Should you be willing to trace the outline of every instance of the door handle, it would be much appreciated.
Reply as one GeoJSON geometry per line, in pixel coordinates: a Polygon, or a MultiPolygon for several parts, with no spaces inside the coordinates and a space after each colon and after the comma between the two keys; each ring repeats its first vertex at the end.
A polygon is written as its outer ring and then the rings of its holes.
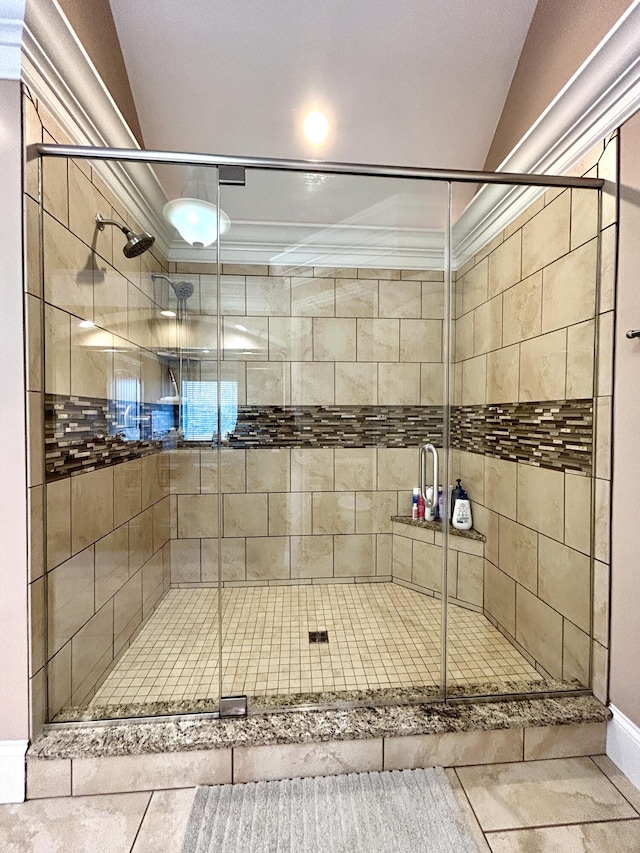
{"type": "Polygon", "coordinates": [[[420,488],[422,496],[425,502],[425,506],[431,509],[437,506],[438,496],[438,456],[437,451],[433,444],[427,443],[420,448],[420,488]],[[431,453],[433,457],[433,488],[431,497],[427,497],[426,468],[427,453],[431,453]]]}

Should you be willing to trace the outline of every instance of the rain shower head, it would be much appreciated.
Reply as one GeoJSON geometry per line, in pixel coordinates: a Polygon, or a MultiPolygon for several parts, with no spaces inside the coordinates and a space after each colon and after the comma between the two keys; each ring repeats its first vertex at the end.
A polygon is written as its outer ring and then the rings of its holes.
{"type": "Polygon", "coordinates": [[[177,283],[171,280],[168,276],[151,272],[151,277],[154,282],[159,279],[168,282],[173,289],[176,297],[179,301],[188,299],[194,294],[194,286],[192,282],[184,280],[177,283]]]}
{"type": "Polygon", "coordinates": [[[149,250],[155,241],[155,237],[145,232],[137,234],[126,226],[115,220],[103,218],[98,212],[95,217],[98,229],[102,231],[107,224],[116,226],[121,230],[128,240],[123,248],[123,254],[128,258],[134,258],[149,250]]]}

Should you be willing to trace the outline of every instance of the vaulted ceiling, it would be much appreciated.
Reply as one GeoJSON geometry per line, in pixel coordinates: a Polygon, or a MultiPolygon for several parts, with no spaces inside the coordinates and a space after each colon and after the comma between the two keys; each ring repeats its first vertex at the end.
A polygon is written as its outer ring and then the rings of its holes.
{"type": "MultiPolygon", "coordinates": [[[[136,0],[134,14],[130,0],[110,0],[129,78],[147,148],[232,155],[468,169],[482,169],[536,5],[536,0],[325,0],[321,3],[280,0],[270,3],[247,0],[223,3],[218,0],[136,0]],[[326,142],[315,147],[306,140],[300,126],[311,109],[321,109],[332,126],[326,142]]],[[[337,177],[323,179],[306,175],[252,174],[245,190],[225,189],[222,204],[234,223],[253,223],[244,235],[235,227],[235,240],[271,240],[274,223],[296,223],[289,242],[331,240],[325,226],[401,229],[414,233],[444,226],[446,211],[441,187],[337,177]]],[[[182,195],[188,174],[182,169],[159,170],[168,197],[182,195]]],[[[474,190],[467,186],[456,191],[453,212],[460,213],[474,190]]],[[[388,231],[390,246],[397,239],[388,231]]]]}
{"type": "Polygon", "coordinates": [[[482,168],[536,5],[536,0],[327,0],[321,3],[304,3],[299,0],[236,0],[230,4],[214,0],[136,0],[134,14],[130,0],[110,0],[145,140],[148,147],[282,158],[318,157],[335,161],[475,169],[482,168]],[[306,143],[299,129],[303,116],[315,106],[326,112],[334,129],[327,144],[318,149],[306,143]]]}

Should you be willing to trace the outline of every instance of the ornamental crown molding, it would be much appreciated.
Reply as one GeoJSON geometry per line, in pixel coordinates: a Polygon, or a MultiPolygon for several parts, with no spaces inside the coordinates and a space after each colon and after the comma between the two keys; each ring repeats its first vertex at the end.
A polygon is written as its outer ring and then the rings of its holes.
{"type": "MultiPolygon", "coordinates": [[[[534,124],[500,165],[497,171],[530,174],[566,175],[573,166],[600,141],[618,128],[640,108],[640,0],[635,0],[626,12],[585,61],[534,124]]],[[[529,206],[545,190],[522,187],[508,187],[497,185],[484,185],[453,227],[453,243],[456,247],[455,268],[461,266],[529,206]]]]}
{"type": "MultiPolygon", "coordinates": [[[[27,0],[22,45],[22,79],[34,96],[41,100],[73,144],[114,148],[140,149],[139,145],[118,107],[56,0],[27,0]]],[[[140,225],[153,233],[162,252],[168,254],[173,232],[161,215],[166,196],[153,170],[148,164],[96,161],[93,165],[140,225]]]]}

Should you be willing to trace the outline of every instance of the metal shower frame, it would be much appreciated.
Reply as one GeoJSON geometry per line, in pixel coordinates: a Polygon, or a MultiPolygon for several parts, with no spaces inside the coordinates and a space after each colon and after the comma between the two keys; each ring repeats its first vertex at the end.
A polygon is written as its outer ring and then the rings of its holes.
{"type": "MultiPolygon", "coordinates": [[[[447,232],[445,240],[444,262],[445,312],[443,355],[446,364],[443,400],[443,447],[449,449],[451,333],[451,204],[453,183],[490,184],[547,188],[568,188],[602,190],[605,185],[604,179],[552,175],[443,169],[324,161],[232,156],[197,153],[39,143],[32,147],[41,157],[56,157],[184,166],[229,167],[230,180],[226,181],[219,175],[216,204],[220,207],[220,183],[238,184],[237,173],[243,169],[252,169],[404,179],[445,182],[448,186],[447,232]]],[[[470,702],[485,698],[505,699],[504,696],[451,698],[447,696],[447,629],[449,528],[446,517],[442,528],[443,543],[441,650],[441,692],[443,701],[470,702]]],[[[219,636],[222,643],[221,570],[218,574],[219,604],[218,608],[219,636]]],[[[540,696],[579,695],[587,690],[569,690],[536,694],[540,696]]],[[[221,263],[218,251],[216,259],[217,273],[217,305],[220,305],[220,285],[221,263]]],[[[449,483],[449,453],[445,451],[442,481],[449,483]]],[[[222,530],[222,504],[218,501],[218,530],[222,530]]],[[[217,311],[217,341],[221,340],[221,316],[217,311]]],[[[221,539],[218,535],[218,567],[222,566],[221,539]]],[[[219,666],[219,696],[222,701],[222,670],[219,666]]],[[[220,346],[217,346],[218,375],[220,375],[220,346]]],[[[217,444],[219,471],[221,450],[219,440],[217,444]]],[[[529,698],[530,694],[517,694],[521,698],[529,698]]],[[[218,418],[220,422],[220,400],[218,400],[218,418]]],[[[510,698],[516,698],[516,694],[508,694],[510,698]]],[[[85,725],[105,724],[92,722],[85,725]]]]}

